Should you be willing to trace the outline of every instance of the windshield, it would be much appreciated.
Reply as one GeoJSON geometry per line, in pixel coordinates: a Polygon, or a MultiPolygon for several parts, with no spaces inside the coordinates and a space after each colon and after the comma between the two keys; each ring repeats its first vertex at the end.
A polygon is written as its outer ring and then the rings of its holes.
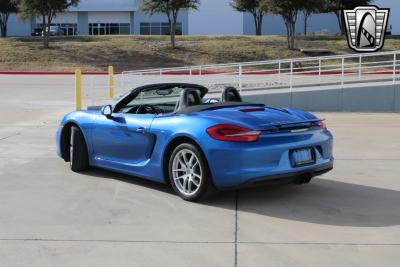
{"type": "Polygon", "coordinates": [[[184,85],[178,84],[176,85],[160,84],[159,87],[156,85],[151,87],[139,89],[137,93],[129,94],[122,98],[122,99],[116,107],[115,112],[121,113],[140,114],[164,114],[173,113],[179,105],[185,104],[190,103],[190,105],[195,105],[201,103],[201,97],[206,93],[207,89],[203,88],[190,87],[190,85],[184,85]],[[185,89],[196,90],[199,94],[189,93],[186,97],[188,98],[180,104],[180,100],[182,93],[185,89]]]}
{"type": "Polygon", "coordinates": [[[132,100],[119,110],[123,113],[135,113],[137,114],[145,112],[147,114],[165,114],[174,112],[177,105],[179,101],[181,93],[184,89],[179,87],[174,87],[170,88],[156,88],[149,90],[145,90],[141,92],[132,100]]]}
{"type": "Polygon", "coordinates": [[[171,106],[175,107],[176,104],[179,99],[181,91],[184,89],[176,87],[175,88],[165,89],[158,89],[147,91],[143,91],[132,101],[128,104],[129,106],[138,105],[149,104],[159,106],[171,106]]]}

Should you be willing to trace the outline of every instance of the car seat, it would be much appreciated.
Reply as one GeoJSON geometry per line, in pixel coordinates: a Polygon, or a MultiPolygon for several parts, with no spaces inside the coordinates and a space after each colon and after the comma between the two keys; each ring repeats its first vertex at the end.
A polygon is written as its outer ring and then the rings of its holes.
{"type": "Polygon", "coordinates": [[[226,87],[223,92],[222,97],[222,102],[242,102],[242,98],[240,95],[240,94],[236,88],[232,87],[226,87]]]}
{"type": "Polygon", "coordinates": [[[202,102],[201,98],[197,89],[192,89],[188,88],[181,91],[179,100],[176,105],[175,107],[175,111],[179,110],[192,106],[200,105],[203,103],[202,102]]]}

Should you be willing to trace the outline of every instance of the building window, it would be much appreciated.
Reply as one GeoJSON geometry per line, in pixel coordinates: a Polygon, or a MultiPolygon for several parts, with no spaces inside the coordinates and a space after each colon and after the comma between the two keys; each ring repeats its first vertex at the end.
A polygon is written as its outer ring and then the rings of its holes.
{"type": "Polygon", "coordinates": [[[125,35],[130,34],[130,24],[128,23],[90,23],[89,26],[89,35],[125,35]]]}
{"type": "MultiPolygon", "coordinates": [[[[50,25],[53,26],[59,26],[61,30],[62,30],[64,35],[69,36],[73,36],[78,34],[77,28],[77,24],[69,23],[54,23],[50,25]]],[[[37,26],[35,27],[42,29],[42,24],[37,24],[37,26]]]]}
{"type": "MultiPolygon", "coordinates": [[[[140,34],[143,35],[168,35],[170,34],[169,27],[169,23],[153,22],[151,23],[140,23],[140,34]]],[[[177,22],[176,27],[176,35],[182,35],[182,24],[181,22],[177,22]]]]}

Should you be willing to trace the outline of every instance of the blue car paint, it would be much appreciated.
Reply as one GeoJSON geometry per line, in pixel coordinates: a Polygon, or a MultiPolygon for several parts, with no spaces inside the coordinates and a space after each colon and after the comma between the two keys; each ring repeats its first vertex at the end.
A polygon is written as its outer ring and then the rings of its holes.
{"type": "MultiPolygon", "coordinates": [[[[331,133],[320,128],[316,127],[304,132],[285,132],[273,133],[266,131],[278,125],[307,121],[318,120],[315,116],[307,112],[292,109],[280,110],[266,108],[265,111],[245,112],[239,111],[247,107],[229,107],[186,114],[177,114],[155,115],[115,114],[110,118],[105,117],[100,111],[81,111],[73,112],[65,116],[61,122],[61,126],[71,122],[77,124],[81,129],[88,147],[90,165],[145,178],[151,180],[164,183],[168,180],[163,171],[163,160],[167,146],[174,139],[180,137],[187,137],[193,139],[201,148],[208,162],[215,186],[220,189],[236,187],[262,177],[312,170],[326,166],[327,168],[333,164],[332,148],[333,144],[333,138],[331,133]],[[263,133],[256,142],[246,143],[224,142],[213,139],[207,134],[206,129],[217,124],[232,124],[254,130],[259,130],[263,133]],[[316,161],[314,165],[299,167],[293,167],[290,161],[290,150],[308,147],[316,147],[316,161]]],[[[60,147],[61,129],[57,133],[57,155],[61,156],[60,147]]]]}

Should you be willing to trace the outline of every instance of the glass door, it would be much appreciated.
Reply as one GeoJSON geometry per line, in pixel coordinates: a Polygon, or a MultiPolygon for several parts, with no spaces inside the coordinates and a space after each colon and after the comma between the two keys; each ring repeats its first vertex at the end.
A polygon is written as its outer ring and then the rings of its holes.
{"type": "Polygon", "coordinates": [[[106,33],[106,31],[104,30],[106,30],[105,25],[106,24],[98,24],[99,34],[100,35],[105,35],[106,33]]]}

